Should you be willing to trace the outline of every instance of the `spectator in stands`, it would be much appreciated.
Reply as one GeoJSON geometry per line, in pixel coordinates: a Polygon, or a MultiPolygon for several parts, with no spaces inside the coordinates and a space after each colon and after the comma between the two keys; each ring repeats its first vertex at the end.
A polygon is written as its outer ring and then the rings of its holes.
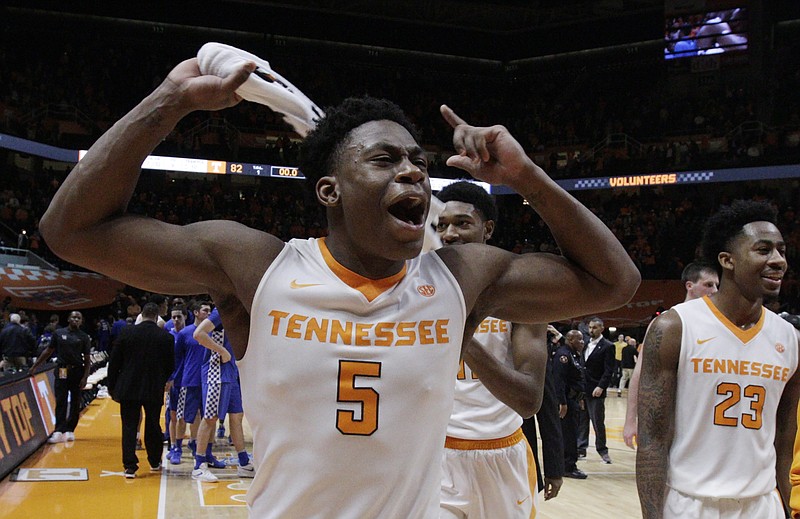
{"type": "Polygon", "coordinates": [[[20,370],[27,367],[28,360],[35,352],[35,339],[28,329],[21,325],[21,315],[17,313],[12,313],[9,317],[9,323],[4,327],[0,333],[0,354],[2,354],[2,359],[0,362],[0,371],[11,370],[20,370]]]}
{"type": "Polygon", "coordinates": [[[167,382],[174,368],[174,340],[172,335],[157,325],[159,306],[153,302],[145,304],[141,314],[142,320],[138,325],[125,328],[118,338],[111,355],[108,370],[108,382],[109,392],[113,399],[120,403],[120,413],[122,424],[122,458],[126,478],[135,478],[139,460],[136,454],[136,439],[142,408],[144,408],[144,441],[151,472],[161,471],[161,462],[163,435],[160,425],[160,416],[167,382]]]}
{"type": "Polygon", "coordinates": [[[56,443],[75,440],[74,431],[78,423],[81,400],[81,391],[85,387],[91,366],[90,352],[91,342],[90,336],[80,329],[83,322],[83,314],[78,311],[72,311],[68,319],[68,327],[56,329],[50,344],[36,360],[30,370],[31,375],[35,373],[38,367],[47,360],[55,353],[57,361],[55,377],[56,421],[55,430],[47,442],[56,443]]]}

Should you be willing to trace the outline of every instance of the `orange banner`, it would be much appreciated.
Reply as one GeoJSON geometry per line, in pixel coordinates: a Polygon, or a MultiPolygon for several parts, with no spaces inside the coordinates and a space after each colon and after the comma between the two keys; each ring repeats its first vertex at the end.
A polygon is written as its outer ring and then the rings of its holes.
{"type": "Polygon", "coordinates": [[[15,268],[0,268],[0,298],[11,297],[14,306],[30,310],[63,311],[98,307],[111,303],[119,290],[126,286],[122,283],[96,273],[67,271],[55,271],[43,269],[15,268]]]}

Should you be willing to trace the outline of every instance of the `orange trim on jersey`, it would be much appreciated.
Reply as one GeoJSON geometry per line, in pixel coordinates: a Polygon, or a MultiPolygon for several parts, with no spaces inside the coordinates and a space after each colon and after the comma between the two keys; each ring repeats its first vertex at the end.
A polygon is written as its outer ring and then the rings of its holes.
{"type": "Polygon", "coordinates": [[[476,440],[462,439],[446,436],[445,446],[446,448],[458,450],[489,450],[509,447],[516,444],[525,439],[525,437],[520,427],[512,434],[502,438],[485,440],[476,440]]]}
{"type": "Polygon", "coordinates": [[[524,437],[526,448],[526,453],[528,464],[528,476],[529,486],[533,502],[529,519],[535,519],[537,515],[538,499],[538,490],[537,467],[536,459],[533,454],[532,449],[526,437],[524,437]]]}
{"type": "Polygon", "coordinates": [[[333,257],[328,248],[323,237],[318,240],[319,245],[324,261],[334,274],[346,284],[351,287],[359,291],[371,302],[381,294],[396,285],[406,274],[407,266],[404,264],[400,272],[387,278],[379,279],[370,279],[360,275],[343,266],[333,257]]]}
{"type": "Polygon", "coordinates": [[[711,311],[718,319],[724,325],[745,344],[751,340],[760,332],[763,327],[766,313],[763,307],[761,309],[761,314],[759,319],[754,326],[746,330],[744,330],[734,324],[715,306],[708,296],[703,296],[703,299],[711,311]]]}

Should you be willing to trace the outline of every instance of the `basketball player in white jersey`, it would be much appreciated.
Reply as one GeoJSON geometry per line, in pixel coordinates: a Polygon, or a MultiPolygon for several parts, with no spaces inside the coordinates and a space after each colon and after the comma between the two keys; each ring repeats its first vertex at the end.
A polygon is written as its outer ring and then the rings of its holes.
{"type": "Polygon", "coordinates": [[[95,143],[60,187],[39,226],[52,251],[71,261],[137,287],[174,294],[209,293],[218,305],[240,367],[243,397],[253,432],[256,473],[247,498],[252,517],[380,517],[429,518],[438,516],[442,454],[464,334],[470,335],[487,316],[520,323],[545,322],[610,310],[625,304],[636,291],[641,277],[618,240],[598,218],[537,167],[503,126],[471,127],[444,105],[440,111],[453,129],[455,154],[447,163],[487,182],[506,185],[526,198],[556,238],[562,255],[513,253],[482,244],[466,244],[421,254],[430,195],[427,155],[417,142],[414,127],[395,104],[371,98],[350,99],[330,109],[302,144],[300,167],[329,220],[327,238],[284,242],[273,235],[230,221],[211,220],[180,226],[126,213],[145,158],[192,110],[221,110],[241,101],[235,92],[256,66],[245,61],[226,77],[202,75],[194,57],[174,67],[164,82],[95,143]]]}
{"type": "Polygon", "coordinates": [[[774,519],[784,518],[789,496],[789,470],[796,430],[796,413],[800,383],[797,367],[800,334],[790,324],[763,306],[764,298],[777,298],[787,266],[785,241],[775,224],[775,210],[766,202],[736,201],[730,206],[724,206],[705,223],[702,251],[705,262],[717,261],[720,283],[718,293],[677,305],[654,320],[645,339],[647,347],[641,374],[639,397],[639,449],[637,453],[637,484],[644,518],[705,518],[716,517],[774,519]]]}
{"type": "MultiPolygon", "coordinates": [[[[547,357],[546,336],[547,325],[522,325],[488,317],[476,329],[470,344],[466,346],[456,382],[453,411],[448,424],[444,455],[440,518],[468,518],[473,519],[498,517],[527,519],[531,517],[537,500],[535,467],[531,450],[521,429],[523,419],[533,416],[541,405],[547,357]],[[481,366],[479,374],[471,369],[476,364],[481,366]]],[[[486,243],[494,232],[497,215],[497,209],[493,199],[483,188],[468,182],[459,182],[446,186],[436,197],[446,204],[438,216],[437,232],[444,246],[468,243],[486,243]]]]}
{"type": "MultiPolygon", "coordinates": [[[[686,294],[684,302],[710,295],[716,292],[719,286],[719,277],[714,266],[699,262],[691,262],[683,269],[681,279],[686,290],[686,294]]],[[[643,342],[639,348],[639,353],[629,385],[625,421],[623,429],[623,438],[626,445],[635,450],[638,423],[637,414],[639,381],[645,344],[643,342]]]]}

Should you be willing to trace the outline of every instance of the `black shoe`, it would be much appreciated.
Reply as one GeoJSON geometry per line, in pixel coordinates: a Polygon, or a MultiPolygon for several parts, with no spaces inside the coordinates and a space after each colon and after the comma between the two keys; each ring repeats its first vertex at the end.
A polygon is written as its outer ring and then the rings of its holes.
{"type": "Polygon", "coordinates": [[[587,479],[588,475],[584,472],[578,469],[568,472],[564,473],[564,477],[576,479],[587,479]]]}
{"type": "Polygon", "coordinates": [[[137,469],[133,468],[129,468],[124,470],[124,477],[128,479],[133,479],[136,477],[136,473],[137,469]]]}
{"type": "Polygon", "coordinates": [[[586,451],[579,451],[578,453],[578,457],[579,459],[583,459],[586,458],[586,451]]]}

